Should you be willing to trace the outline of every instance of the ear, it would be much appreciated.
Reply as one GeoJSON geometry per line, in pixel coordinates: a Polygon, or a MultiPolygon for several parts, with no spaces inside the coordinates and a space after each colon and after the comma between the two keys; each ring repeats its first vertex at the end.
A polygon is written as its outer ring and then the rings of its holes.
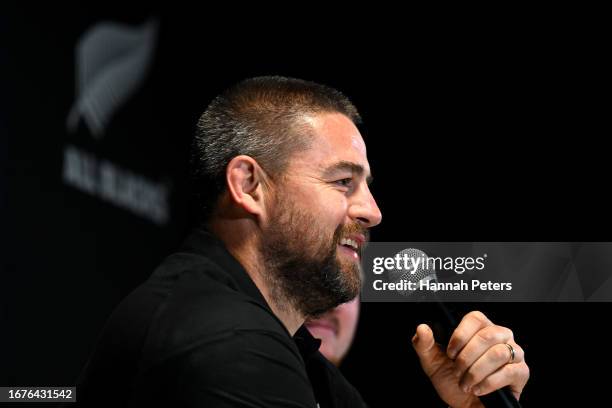
{"type": "Polygon", "coordinates": [[[263,170],[252,157],[244,155],[240,155],[233,158],[229,163],[226,169],[226,179],[227,187],[231,201],[248,213],[259,217],[265,213],[264,199],[265,177],[263,170]]]}

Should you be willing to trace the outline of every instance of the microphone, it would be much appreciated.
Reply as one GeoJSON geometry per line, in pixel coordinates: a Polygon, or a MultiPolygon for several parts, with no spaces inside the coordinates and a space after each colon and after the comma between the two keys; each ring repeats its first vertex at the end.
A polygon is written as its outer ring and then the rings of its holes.
{"type": "MultiPolygon", "coordinates": [[[[404,281],[413,283],[414,290],[407,289],[398,293],[404,296],[418,296],[421,301],[426,299],[437,305],[443,317],[443,321],[437,325],[444,333],[435,337],[449,339],[452,333],[457,326],[460,319],[436,294],[436,290],[418,290],[422,283],[429,282],[434,283],[438,282],[436,273],[433,262],[427,262],[428,256],[422,250],[411,248],[403,250],[395,255],[401,258],[412,260],[412,268],[397,269],[393,268],[388,270],[388,276],[390,281],[396,283],[404,281]]],[[[520,403],[516,400],[509,387],[508,385],[489,394],[478,397],[486,408],[521,408],[520,403]]]]}

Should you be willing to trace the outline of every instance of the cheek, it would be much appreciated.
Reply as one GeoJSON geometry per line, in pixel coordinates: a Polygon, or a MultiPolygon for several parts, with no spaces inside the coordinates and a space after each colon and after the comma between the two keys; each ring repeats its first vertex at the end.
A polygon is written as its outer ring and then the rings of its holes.
{"type": "Polygon", "coordinates": [[[357,299],[342,305],[337,309],[337,317],[340,323],[342,329],[340,333],[342,338],[342,341],[347,342],[351,342],[356,330],[357,325],[359,316],[359,304],[357,299]]]}
{"type": "Polygon", "coordinates": [[[337,352],[337,338],[335,334],[328,330],[316,328],[310,328],[313,337],[317,338],[321,340],[321,345],[319,351],[327,357],[332,359],[336,356],[337,352]]]}
{"type": "Polygon", "coordinates": [[[327,194],[322,193],[316,194],[311,194],[308,196],[304,196],[302,201],[313,214],[320,221],[321,225],[331,226],[335,229],[339,225],[344,224],[348,209],[348,204],[346,198],[341,194],[337,192],[330,192],[327,194]]]}
{"type": "Polygon", "coordinates": [[[319,350],[328,360],[333,361],[337,360],[342,356],[338,355],[342,352],[339,351],[336,343],[335,338],[330,338],[326,339],[323,339],[319,350]]]}
{"type": "Polygon", "coordinates": [[[345,222],[348,211],[348,202],[345,196],[341,192],[325,187],[319,186],[319,188],[309,189],[295,189],[294,193],[292,198],[298,202],[302,208],[309,212],[321,229],[320,233],[326,233],[330,228],[334,230],[345,222]]]}
{"type": "Polygon", "coordinates": [[[347,200],[343,197],[335,197],[325,202],[324,207],[325,214],[329,218],[330,222],[337,226],[343,223],[347,214],[348,207],[347,200]]]}
{"type": "Polygon", "coordinates": [[[356,325],[354,322],[349,322],[345,321],[341,323],[341,324],[337,339],[335,346],[335,351],[338,356],[338,358],[342,358],[348,351],[352,345],[355,333],[356,325]]]}

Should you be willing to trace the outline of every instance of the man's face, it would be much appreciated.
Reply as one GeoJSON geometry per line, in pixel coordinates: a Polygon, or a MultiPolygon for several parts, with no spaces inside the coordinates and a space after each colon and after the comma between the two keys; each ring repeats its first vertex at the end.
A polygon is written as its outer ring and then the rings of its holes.
{"type": "Polygon", "coordinates": [[[319,350],[329,361],[338,366],[349,350],[353,340],[357,326],[359,313],[359,298],[356,298],[351,301],[340,305],[324,314],[316,319],[310,319],[306,321],[305,325],[314,337],[321,340],[321,345],[319,350]]]}
{"type": "Polygon", "coordinates": [[[381,222],[381,214],[369,190],[370,169],[363,140],[358,130],[346,116],[339,114],[323,114],[307,119],[312,131],[310,149],[294,154],[268,208],[269,218],[262,235],[261,250],[268,268],[271,272],[271,283],[277,286],[305,316],[317,315],[356,297],[361,287],[360,268],[360,257],[362,248],[368,237],[368,229],[381,222]]]}

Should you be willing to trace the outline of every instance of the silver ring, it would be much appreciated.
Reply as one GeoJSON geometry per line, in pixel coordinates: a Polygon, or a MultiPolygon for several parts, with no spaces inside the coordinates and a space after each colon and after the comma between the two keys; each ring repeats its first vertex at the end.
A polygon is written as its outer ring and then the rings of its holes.
{"type": "Polygon", "coordinates": [[[510,352],[510,358],[508,362],[509,363],[513,363],[515,359],[515,351],[512,345],[505,343],[505,344],[508,348],[510,352]]]}

